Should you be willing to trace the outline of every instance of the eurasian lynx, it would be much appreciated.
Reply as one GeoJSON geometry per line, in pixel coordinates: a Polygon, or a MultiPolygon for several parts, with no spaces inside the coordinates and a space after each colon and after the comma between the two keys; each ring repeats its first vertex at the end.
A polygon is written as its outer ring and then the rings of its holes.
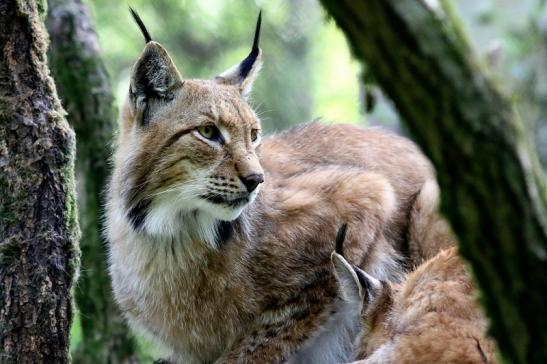
{"type": "Polygon", "coordinates": [[[333,237],[342,221],[347,222],[351,228],[346,249],[348,260],[385,280],[397,280],[402,274],[401,261],[408,250],[408,217],[415,199],[425,182],[435,179],[431,165],[414,144],[403,138],[374,129],[361,129],[346,125],[326,126],[314,122],[262,140],[260,121],[245,99],[261,64],[261,52],[258,46],[259,18],[252,51],[240,64],[211,80],[183,79],[164,48],[152,40],[141,21],[135,15],[148,43],[133,69],[128,97],[122,110],[108,201],[107,229],[110,251],[110,270],[116,300],[132,327],[152,337],[170,351],[172,360],[182,363],[279,363],[289,360],[314,342],[321,340],[325,362],[345,359],[349,353],[329,332],[334,331],[351,338],[357,332],[337,308],[337,289],[330,265],[333,237]]]}

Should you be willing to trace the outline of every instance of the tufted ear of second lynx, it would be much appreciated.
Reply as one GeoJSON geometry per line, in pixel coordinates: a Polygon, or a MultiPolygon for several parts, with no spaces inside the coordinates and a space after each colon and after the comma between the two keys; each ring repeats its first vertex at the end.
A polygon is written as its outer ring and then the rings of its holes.
{"type": "Polygon", "coordinates": [[[401,284],[394,285],[391,304],[372,309],[365,304],[362,313],[363,334],[357,346],[357,359],[363,359],[352,364],[394,363],[408,364],[417,363],[497,363],[495,343],[486,335],[487,321],[481,308],[476,301],[476,294],[468,268],[458,255],[456,247],[442,251],[409,274],[401,284]]]}

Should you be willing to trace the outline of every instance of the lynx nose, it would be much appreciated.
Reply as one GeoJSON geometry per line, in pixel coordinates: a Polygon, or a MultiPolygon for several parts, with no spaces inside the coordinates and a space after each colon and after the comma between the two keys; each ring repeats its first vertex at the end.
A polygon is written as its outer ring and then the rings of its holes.
{"type": "Polygon", "coordinates": [[[244,176],[239,176],[240,179],[245,186],[247,190],[249,193],[255,190],[258,185],[263,182],[264,182],[264,175],[262,174],[255,174],[257,173],[242,177],[244,176]]]}

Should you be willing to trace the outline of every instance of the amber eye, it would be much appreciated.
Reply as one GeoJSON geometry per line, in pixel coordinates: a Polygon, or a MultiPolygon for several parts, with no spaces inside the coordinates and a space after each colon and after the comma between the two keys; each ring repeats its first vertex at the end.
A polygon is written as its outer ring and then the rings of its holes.
{"type": "Polygon", "coordinates": [[[222,135],[217,127],[213,125],[205,125],[197,128],[197,130],[201,136],[202,136],[207,139],[221,143],[225,142],[222,136],[222,135]]]}
{"type": "Polygon", "coordinates": [[[259,132],[259,130],[257,129],[252,129],[251,132],[251,140],[252,142],[256,142],[258,138],[259,132]]]}

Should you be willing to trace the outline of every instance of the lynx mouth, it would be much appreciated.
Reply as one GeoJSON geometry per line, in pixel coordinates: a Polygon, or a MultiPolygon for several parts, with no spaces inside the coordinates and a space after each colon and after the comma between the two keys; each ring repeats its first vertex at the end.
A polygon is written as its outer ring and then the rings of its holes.
{"type": "Polygon", "coordinates": [[[250,201],[248,196],[239,197],[234,199],[228,199],[222,196],[214,194],[205,194],[200,196],[202,198],[211,203],[221,205],[227,206],[233,208],[241,207],[246,204],[250,201]]]}

